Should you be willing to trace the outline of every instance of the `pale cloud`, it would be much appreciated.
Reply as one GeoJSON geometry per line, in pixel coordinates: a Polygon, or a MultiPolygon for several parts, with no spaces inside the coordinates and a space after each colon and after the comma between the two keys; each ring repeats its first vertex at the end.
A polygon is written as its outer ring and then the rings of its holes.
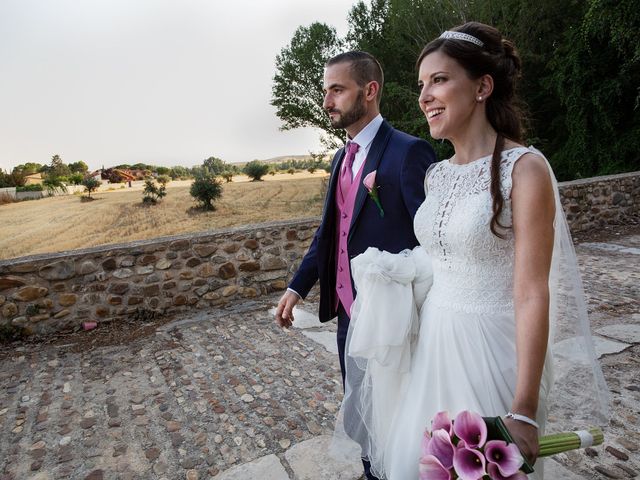
{"type": "Polygon", "coordinates": [[[60,154],[65,162],[85,161],[93,168],[120,163],[146,162],[161,165],[195,165],[211,154],[233,162],[291,154],[303,154],[319,148],[318,133],[310,129],[282,132],[270,100],[275,56],[287,45],[297,27],[319,21],[335,26],[340,34],[346,33],[346,19],[353,0],[310,1],[282,0],[266,1],[166,0],[0,0],[0,168],[8,169],[25,162],[48,163],[52,154],[60,154]]]}

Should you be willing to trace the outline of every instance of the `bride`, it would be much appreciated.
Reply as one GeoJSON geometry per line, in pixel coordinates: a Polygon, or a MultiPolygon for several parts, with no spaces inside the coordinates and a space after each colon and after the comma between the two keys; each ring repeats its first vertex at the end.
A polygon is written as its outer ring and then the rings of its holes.
{"type": "MultiPolygon", "coordinates": [[[[414,227],[421,251],[429,256],[433,282],[423,303],[418,299],[412,313],[402,305],[400,290],[407,284],[406,276],[390,288],[389,271],[382,283],[371,280],[380,269],[400,271],[409,257],[370,251],[352,262],[358,295],[347,341],[347,385],[341,413],[347,435],[358,442],[377,477],[393,480],[417,479],[422,434],[437,411],[448,411],[452,419],[460,410],[472,410],[484,416],[505,416],[505,423],[524,455],[533,463],[538,454],[538,438],[545,428],[552,377],[551,343],[559,316],[564,318],[563,334],[585,328],[586,311],[573,249],[550,166],[540,152],[523,146],[522,117],[515,94],[521,63],[513,45],[492,27],[472,21],[445,33],[425,46],[418,60],[420,95],[418,99],[433,138],[450,140],[456,152],[452,158],[432,165],[425,178],[426,200],[415,215],[414,227]]],[[[593,345],[586,342],[587,369],[593,365],[593,345]]],[[[599,369],[590,369],[600,386],[604,383],[599,369]]],[[[530,478],[543,478],[540,461],[530,478]]]]}

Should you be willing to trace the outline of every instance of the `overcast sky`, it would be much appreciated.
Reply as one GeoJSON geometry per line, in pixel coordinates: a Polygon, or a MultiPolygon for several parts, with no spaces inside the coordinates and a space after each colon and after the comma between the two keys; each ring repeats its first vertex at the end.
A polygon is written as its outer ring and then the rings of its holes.
{"type": "Polygon", "coordinates": [[[123,163],[141,162],[167,166],[178,165],[192,166],[213,155],[230,162],[264,159],[280,155],[303,154],[319,149],[318,132],[310,129],[279,132],[280,122],[270,104],[275,56],[287,45],[297,27],[319,21],[335,26],[340,36],[347,32],[346,16],[354,0],[0,0],[0,167],[6,170],[25,162],[49,163],[53,154],[59,154],[65,163],[84,160],[91,169],[123,163]]]}

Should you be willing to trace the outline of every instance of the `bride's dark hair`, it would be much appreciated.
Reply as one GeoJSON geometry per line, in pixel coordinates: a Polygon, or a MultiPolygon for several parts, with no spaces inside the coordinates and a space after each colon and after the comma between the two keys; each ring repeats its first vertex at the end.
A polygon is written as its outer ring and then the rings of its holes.
{"type": "Polygon", "coordinates": [[[504,238],[497,228],[509,228],[499,223],[499,217],[503,209],[504,201],[500,191],[500,159],[506,138],[518,143],[522,143],[524,134],[524,117],[520,102],[516,94],[516,85],[521,73],[521,62],[512,42],[504,38],[496,28],[477,22],[469,22],[450,30],[471,35],[485,44],[481,47],[471,42],[458,39],[437,38],[425,46],[416,62],[418,67],[426,56],[436,51],[441,51],[458,62],[465,70],[470,78],[475,79],[488,74],[493,78],[494,86],[493,91],[486,100],[486,114],[489,122],[497,133],[497,137],[491,163],[491,180],[490,189],[493,213],[490,224],[490,229],[494,235],[504,238]]]}

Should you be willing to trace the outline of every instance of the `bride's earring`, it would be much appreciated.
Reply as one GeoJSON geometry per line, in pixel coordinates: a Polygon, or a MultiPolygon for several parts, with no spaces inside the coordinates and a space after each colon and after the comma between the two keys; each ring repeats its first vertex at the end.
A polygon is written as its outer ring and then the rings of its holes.
{"type": "Polygon", "coordinates": [[[478,96],[477,99],[478,102],[481,102],[483,98],[482,96],[478,96]]]}

